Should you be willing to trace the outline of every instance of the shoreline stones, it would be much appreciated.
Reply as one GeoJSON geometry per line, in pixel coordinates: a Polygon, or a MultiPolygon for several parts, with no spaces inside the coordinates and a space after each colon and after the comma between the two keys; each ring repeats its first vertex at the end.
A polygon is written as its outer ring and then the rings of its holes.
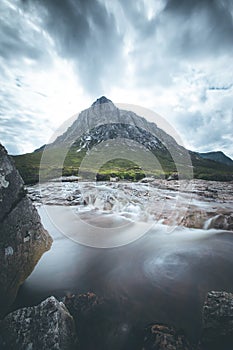
{"type": "Polygon", "coordinates": [[[71,295],[64,297],[63,302],[59,302],[54,296],[48,298],[36,306],[19,309],[6,316],[4,320],[0,322],[0,343],[1,349],[12,350],[48,350],[106,350],[110,349],[117,350],[213,350],[231,350],[233,342],[233,294],[225,292],[212,291],[207,294],[202,311],[203,327],[200,342],[196,344],[191,343],[183,331],[170,325],[159,323],[153,323],[146,327],[144,331],[140,328],[127,330],[126,325],[122,325],[120,316],[129,311],[126,304],[117,305],[110,300],[90,292],[85,294],[71,295]]]}

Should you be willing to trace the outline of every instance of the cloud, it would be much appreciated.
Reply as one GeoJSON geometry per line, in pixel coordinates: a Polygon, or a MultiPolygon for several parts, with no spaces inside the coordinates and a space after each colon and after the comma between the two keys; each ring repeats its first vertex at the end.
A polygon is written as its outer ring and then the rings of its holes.
{"type": "Polygon", "coordinates": [[[1,16],[0,27],[4,30],[0,30],[0,73],[1,77],[0,94],[0,139],[2,143],[8,146],[11,153],[21,153],[30,151],[49,141],[50,136],[63,120],[78,111],[86,100],[83,96],[82,90],[78,85],[78,79],[75,75],[71,65],[57,55],[51,39],[49,35],[43,28],[40,15],[35,9],[27,13],[21,7],[21,1],[11,2],[7,0],[3,0],[0,4],[0,10],[1,16]]]}
{"type": "Polygon", "coordinates": [[[203,1],[199,0],[195,1],[185,1],[169,0],[164,12],[165,21],[173,32],[171,36],[172,41],[171,45],[175,53],[179,55],[183,55],[191,60],[195,59],[204,59],[210,56],[213,58],[222,53],[225,53],[226,49],[232,54],[233,46],[233,38],[232,34],[233,30],[233,25],[232,16],[228,6],[221,1],[215,0],[207,0],[203,1]]]}
{"type": "Polygon", "coordinates": [[[211,115],[200,114],[199,112],[190,114],[189,119],[191,116],[192,123],[188,120],[186,115],[179,115],[180,130],[186,135],[185,138],[189,140],[189,144],[193,150],[202,152],[213,151],[223,150],[227,154],[232,155],[232,129],[228,126],[233,125],[233,114],[231,113],[227,114],[220,111],[216,111],[211,115]],[[205,141],[203,144],[203,139],[205,141]]]}
{"type": "Polygon", "coordinates": [[[118,32],[113,15],[109,14],[104,5],[98,1],[84,0],[73,1],[71,0],[64,1],[60,0],[55,1],[51,0],[24,0],[24,10],[30,13],[36,10],[41,17],[45,29],[53,40],[55,49],[58,55],[71,60],[82,83],[90,93],[96,94],[96,91],[103,91],[103,85],[107,87],[106,81],[111,77],[116,83],[120,76],[118,67],[124,67],[121,65],[122,55],[122,35],[118,32]]]}
{"type": "Polygon", "coordinates": [[[4,131],[4,135],[1,135],[1,141],[4,140],[4,145],[8,150],[9,154],[14,154],[23,153],[27,152],[27,149],[35,149],[35,144],[42,145],[43,143],[43,135],[46,130],[46,126],[41,124],[40,125],[40,132],[38,132],[38,123],[32,120],[31,115],[26,115],[22,118],[21,114],[16,113],[8,118],[0,114],[0,126],[4,131]],[[23,139],[21,136],[23,130],[25,130],[23,139]]]}
{"type": "MultiPolygon", "coordinates": [[[[173,114],[174,121],[181,134],[184,142],[190,149],[201,151],[221,150],[232,157],[233,155],[232,141],[233,133],[232,129],[233,121],[233,110],[232,99],[233,89],[232,87],[224,88],[208,88],[208,82],[204,79],[198,82],[206,98],[202,101],[201,97],[194,102],[192,102],[192,98],[198,94],[192,95],[191,89],[189,92],[190,100],[185,96],[181,97],[180,107],[173,114]]],[[[193,86],[196,87],[197,83],[193,86]]]]}
{"type": "MultiPolygon", "coordinates": [[[[232,141],[233,136],[231,115],[233,106],[232,99],[233,66],[232,62],[233,48],[233,7],[231,1],[192,1],[172,0],[162,3],[158,11],[154,11],[154,15],[148,19],[145,2],[136,1],[142,6],[135,6],[134,10],[130,9],[131,4],[121,1],[122,6],[129,20],[128,25],[131,33],[131,50],[129,54],[129,59],[133,68],[132,75],[133,82],[130,86],[140,86],[141,100],[146,101],[150,107],[164,116],[180,133],[187,148],[203,150],[222,149],[229,155],[233,156],[232,141]],[[147,93],[150,97],[143,98],[147,93]],[[214,94],[212,90],[219,92],[214,94]]],[[[140,102],[140,93],[137,98],[140,102]]]]}
{"type": "Polygon", "coordinates": [[[19,66],[26,59],[30,60],[36,64],[39,60],[41,65],[46,63],[46,65],[51,64],[51,57],[48,45],[46,43],[46,39],[37,24],[34,16],[30,17],[24,14],[18,6],[16,0],[16,4],[3,0],[0,4],[1,21],[0,44],[0,57],[10,64],[13,64],[19,66]]]}
{"type": "Polygon", "coordinates": [[[93,100],[104,94],[114,101],[143,105],[161,114],[176,128],[188,148],[202,150],[222,149],[233,158],[233,151],[231,145],[232,136],[233,48],[233,4],[231,0],[137,0],[133,1],[87,0],[2,0],[0,4],[0,73],[1,77],[0,96],[0,137],[10,148],[20,152],[38,147],[47,141],[49,136],[60,123],[72,115],[89,106],[93,100]],[[15,144],[22,145],[15,149],[15,144]],[[39,136],[38,129],[43,131],[39,136]]]}
{"type": "Polygon", "coordinates": [[[138,83],[147,85],[148,81],[155,85],[158,84],[163,84],[167,85],[171,84],[173,75],[178,74],[182,75],[188,64],[194,66],[214,60],[218,60],[220,56],[226,55],[231,59],[233,52],[233,24],[232,15],[228,6],[220,1],[187,1],[173,0],[163,4],[164,8],[152,18],[148,19],[139,6],[135,6],[133,11],[130,7],[133,3],[121,1],[126,17],[130,19],[130,25],[133,41],[130,57],[135,68],[134,69],[138,78],[138,83]]]}

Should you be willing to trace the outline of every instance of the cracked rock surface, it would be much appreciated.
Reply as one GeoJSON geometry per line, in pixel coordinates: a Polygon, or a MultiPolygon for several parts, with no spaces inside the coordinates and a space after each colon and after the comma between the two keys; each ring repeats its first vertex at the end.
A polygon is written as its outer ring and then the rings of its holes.
{"type": "Polygon", "coordinates": [[[33,307],[22,308],[9,314],[2,322],[3,345],[5,349],[18,350],[56,350],[69,350],[73,349],[76,341],[74,322],[72,317],[62,302],[59,302],[54,296],[48,298],[38,305],[33,307]]]}
{"type": "Polygon", "coordinates": [[[36,209],[28,197],[24,187],[23,181],[18,172],[13,162],[2,145],[0,145],[0,268],[0,315],[1,317],[8,311],[10,306],[13,302],[17,293],[19,287],[30,274],[39,260],[43,253],[50,249],[52,243],[52,239],[48,233],[43,227],[39,216],[36,209]]]}
{"type": "Polygon", "coordinates": [[[229,350],[233,348],[233,294],[231,293],[215,291],[212,291],[208,293],[204,304],[202,317],[203,321],[202,345],[205,350],[215,350],[219,349],[224,350],[229,350]]]}

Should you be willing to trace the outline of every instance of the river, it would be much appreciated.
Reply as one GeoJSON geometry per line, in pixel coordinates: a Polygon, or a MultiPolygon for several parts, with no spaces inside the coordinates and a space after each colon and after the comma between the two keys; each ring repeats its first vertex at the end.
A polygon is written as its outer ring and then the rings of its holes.
{"type": "Polygon", "coordinates": [[[232,203],[229,198],[222,200],[219,192],[218,198],[208,197],[203,198],[197,190],[197,186],[193,189],[178,191],[175,183],[167,187],[147,184],[84,184],[82,189],[80,183],[52,183],[43,185],[39,192],[39,186],[30,187],[29,192],[37,207],[43,224],[54,240],[51,250],[43,255],[33,272],[20,288],[15,307],[35,305],[48,296],[53,295],[59,298],[71,293],[84,293],[90,291],[102,296],[118,299],[124,298],[128,302],[129,311],[122,320],[122,331],[135,325],[139,328],[156,321],[169,324],[185,330],[189,338],[195,342],[200,334],[201,324],[201,310],[206,293],[211,290],[224,290],[233,293],[233,232],[229,230],[210,228],[211,215],[205,215],[210,212],[213,217],[232,208],[232,203]],[[176,223],[189,209],[197,213],[200,222],[200,209],[203,214],[203,223],[200,228],[185,227],[176,223]]]}

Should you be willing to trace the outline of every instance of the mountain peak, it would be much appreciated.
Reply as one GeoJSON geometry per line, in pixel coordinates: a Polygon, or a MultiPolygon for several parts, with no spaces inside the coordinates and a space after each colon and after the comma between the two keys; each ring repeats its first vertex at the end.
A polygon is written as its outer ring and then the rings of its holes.
{"type": "Polygon", "coordinates": [[[104,96],[103,96],[99,98],[91,105],[93,106],[102,104],[107,103],[112,103],[112,101],[108,99],[104,96]]]}

